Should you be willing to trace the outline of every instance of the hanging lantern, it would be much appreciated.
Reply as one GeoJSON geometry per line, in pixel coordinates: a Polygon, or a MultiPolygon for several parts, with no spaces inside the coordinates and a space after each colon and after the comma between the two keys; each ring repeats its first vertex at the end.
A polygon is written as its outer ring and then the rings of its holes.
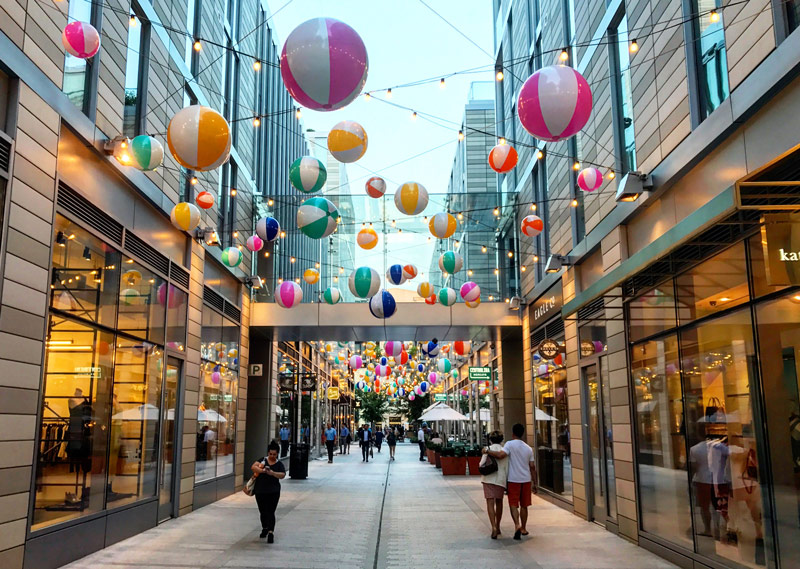
{"type": "Polygon", "coordinates": [[[396,303],[394,298],[388,291],[381,289],[378,293],[371,298],[369,302],[369,308],[372,315],[380,319],[390,318],[396,311],[396,303]]]}
{"type": "Polygon", "coordinates": [[[459,253],[452,251],[447,251],[440,256],[439,261],[439,266],[441,271],[448,274],[453,274],[459,272],[463,266],[463,259],[459,253]]]}
{"type": "Polygon", "coordinates": [[[528,237],[537,237],[543,230],[544,227],[542,218],[532,214],[525,217],[521,223],[521,232],[528,237]]]}
{"type": "Polygon", "coordinates": [[[327,137],[328,149],[336,160],[343,163],[353,163],[360,159],[366,152],[368,144],[368,138],[365,130],[360,124],[354,121],[346,120],[338,123],[332,128],[327,137]]]}
{"type": "Polygon", "coordinates": [[[357,244],[363,249],[370,250],[376,247],[379,239],[376,231],[371,226],[360,230],[357,236],[357,244]]]}
{"type": "Polygon", "coordinates": [[[336,19],[320,17],[308,20],[292,30],[284,44],[280,59],[280,71],[286,88],[295,101],[305,107],[319,111],[332,111],[345,107],[359,95],[367,79],[368,69],[368,58],[366,48],[360,36],[352,27],[336,19]]]}
{"type": "Polygon", "coordinates": [[[386,191],[386,183],[384,179],[378,176],[373,176],[366,181],[365,188],[367,195],[373,198],[377,199],[382,198],[386,191]]]}
{"type": "Polygon", "coordinates": [[[598,189],[603,184],[603,174],[599,169],[592,167],[581,170],[577,178],[577,182],[580,189],[586,192],[592,192],[598,189]]]}
{"type": "Polygon", "coordinates": [[[249,251],[254,252],[260,251],[264,247],[264,242],[262,238],[257,235],[253,235],[248,238],[246,242],[246,246],[249,251]]]}
{"type": "Polygon", "coordinates": [[[460,294],[461,298],[465,301],[473,301],[480,297],[480,287],[474,282],[469,281],[460,286],[460,294]]]}
{"type": "Polygon", "coordinates": [[[139,135],[130,140],[130,147],[132,160],[131,165],[142,171],[153,171],[163,163],[164,150],[163,146],[156,138],[146,135],[139,135]]]}
{"type": "Polygon", "coordinates": [[[191,105],[178,111],[169,122],[167,134],[168,145],[171,153],[178,163],[188,169],[199,171],[208,171],[213,170],[227,162],[230,154],[232,139],[230,126],[224,117],[219,113],[211,108],[199,105],[191,105]]]}
{"type": "Polygon", "coordinates": [[[304,281],[309,284],[316,284],[320,278],[320,274],[318,270],[314,268],[309,268],[304,271],[303,278],[304,281]]]}
{"type": "Polygon", "coordinates": [[[314,193],[322,189],[326,182],[327,178],[327,171],[325,165],[318,159],[312,156],[303,156],[294,161],[290,166],[289,177],[291,185],[296,189],[304,193],[314,193]]]}
{"type": "Polygon", "coordinates": [[[585,78],[574,68],[561,65],[544,67],[526,80],[519,92],[517,107],[520,123],[533,136],[541,140],[553,142],[568,138],[579,132],[587,123],[592,111],[592,92],[585,78]]]}
{"type": "Polygon", "coordinates": [[[302,288],[296,283],[294,281],[286,280],[276,287],[274,296],[277,303],[283,308],[291,308],[302,302],[303,296],[302,288]]]}
{"type": "Polygon", "coordinates": [[[197,194],[195,200],[196,204],[201,208],[206,210],[212,208],[215,203],[215,198],[213,194],[207,191],[202,191],[197,194]]]}
{"type": "Polygon", "coordinates": [[[259,237],[266,242],[271,242],[276,240],[280,234],[280,226],[278,221],[273,217],[263,217],[256,223],[256,232],[259,237]]]}
{"type": "Polygon", "coordinates": [[[298,227],[304,234],[313,239],[319,239],[327,237],[336,231],[339,213],[335,205],[330,201],[322,197],[313,197],[303,202],[303,203],[298,209],[296,217],[298,227]]]}
{"type": "Polygon", "coordinates": [[[495,172],[503,174],[512,170],[516,165],[518,161],[518,153],[512,146],[506,143],[507,144],[500,144],[493,147],[489,154],[488,161],[490,166],[495,172]]]}
{"type": "Polygon", "coordinates": [[[455,290],[449,287],[445,287],[439,290],[438,299],[441,304],[445,306],[451,306],[455,303],[457,299],[457,295],[455,290]]]}
{"type": "Polygon", "coordinates": [[[386,273],[386,278],[389,283],[396,285],[400,285],[404,283],[405,279],[402,265],[397,264],[390,266],[386,273]]]}
{"type": "Polygon", "coordinates": [[[100,36],[97,30],[91,24],[78,21],[74,21],[66,25],[62,33],[62,44],[66,51],[73,56],[82,59],[92,58],[98,51],[100,47],[100,36]]]}
{"type": "Polygon", "coordinates": [[[416,215],[422,212],[428,206],[428,193],[426,189],[423,185],[416,182],[406,182],[397,189],[394,196],[395,205],[400,212],[409,215],[416,215]]]}
{"type": "Polygon", "coordinates": [[[195,205],[188,202],[180,202],[173,207],[170,214],[170,218],[173,225],[177,228],[187,232],[192,232],[199,225],[201,216],[199,209],[195,205]]]}
{"type": "Polygon", "coordinates": [[[221,258],[222,262],[227,266],[232,268],[237,266],[241,263],[243,258],[243,252],[236,247],[228,247],[222,251],[221,258]]]}

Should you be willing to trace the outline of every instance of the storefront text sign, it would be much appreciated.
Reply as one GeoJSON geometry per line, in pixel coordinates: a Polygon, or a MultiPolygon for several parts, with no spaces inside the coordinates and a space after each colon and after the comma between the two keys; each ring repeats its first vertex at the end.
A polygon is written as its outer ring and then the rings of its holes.
{"type": "Polygon", "coordinates": [[[434,401],[439,402],[443,402],[447,400],[447,395],[445,394],[435,394],[434,397],[434,401]]]}
{"type": "Polygon", "coordinates": [[[339,389],[339,387],[329,387],[327,390],[327,398],[330,400],[338,400],[340,396],[339,389]]]}
{"type": "Polygon", "coordinates": [[[492,367],[469,367],[469,381],[490,381],[491,377],[492,367]]]}
{"type": "Polygon", "coordinates": [[[555,358],[561,351],[561,345],[557,341],[550,339],[544,339],[539,345],[537,349],[539,354],[544,358],[548,360],[555,358]]]}
{"type": "Polygon", "coordinates": [[[800,215],[789,213],[765,214],[762,219],[762,242],[765,261],[767,283],[772,286],[800,284],[800,215]]]}
{"type": "Polygon", "coordinates": [[[580,349],[582,357],[587,357],[591,356],[595,354],[595,348],[594,344],[590,341],[585,340],[580,343],[580,349]]]}
{"type": "Polygon", "coordinates": [[[531,325],[531,330],[550,319],[560,312],[563,303],[561,282],[558,282],[534,302],[530,309],[531,325]]]}
{"type": "Polygon", "coordinates": [[[317,376],[312,373],[304,373],[301,377],[301,389],[305,391],[310,391],[316,389],[317,383],[317,376]]]}
{"type": "Polygon", "coordinates": [[[295,391],[295,379],[293,374],[281,374],[278,379],[279,387],[281,391],[295,391]]]}

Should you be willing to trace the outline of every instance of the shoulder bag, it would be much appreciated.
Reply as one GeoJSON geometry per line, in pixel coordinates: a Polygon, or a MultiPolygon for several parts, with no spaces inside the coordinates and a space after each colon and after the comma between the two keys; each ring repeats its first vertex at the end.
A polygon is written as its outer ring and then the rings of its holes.
{"type": "Polygon", "coordinates": [[[494,473],[498,471],[498,464],[496,459],[488,454],[484,454],[480,461],[478,471],[479,469],[480,474],[486,476],[494,473]]]}

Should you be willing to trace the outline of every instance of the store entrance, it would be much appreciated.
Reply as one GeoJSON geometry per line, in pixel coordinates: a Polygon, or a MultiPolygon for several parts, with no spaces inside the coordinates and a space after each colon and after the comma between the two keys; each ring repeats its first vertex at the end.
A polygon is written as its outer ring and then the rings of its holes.
{"type": "Polygon", "coordinates": [[[178,406],[177,401],[182,368],[182,361],[168,356],[166,373],[163,392],[162,413],[161,458],[159,485],[159,521],[164,521],[176,515],[175,508],[175,485],[176,481],[174,476],[176,460],[176,410],[178,406]]]}
{"type": "Polygon", "coordinates": [[[609,381],[606,362],[607,358],[603,355],[593,363],[582,367],[582,373],[584,404],[584,440],[585,456],[590,459],[586,462],[587,494],[587,502],[588,518],[612,530],[616,530],[617,519],[615,481],[613,456],[609,381]]]}

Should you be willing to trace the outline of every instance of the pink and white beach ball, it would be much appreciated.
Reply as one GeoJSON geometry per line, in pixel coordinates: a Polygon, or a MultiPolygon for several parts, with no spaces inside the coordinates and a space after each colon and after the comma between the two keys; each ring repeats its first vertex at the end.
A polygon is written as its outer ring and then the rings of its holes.
{"type": "Polygon", "coordinates": [[[98,51],[100,47],[100,37],[98,31],[90,24],[78,21],[74,21],[66,25],[62,33],[62,44],[68,53],[78,58],[85,59],[93,57],[98,51]]]}
{"type": "Polygon", "coordinates": [[[303,296],[302,288],[296,283],[292,281],[283,281],[275,290],[275,300],[282,308],[291,308],[302,302],[303,296]]]}
{"type": "Polygon", "coordinates": [[[460,295],[464,301],[472,302],[480,297],[480,288],[475,282],[469,281],[460,286],[460,295]]]}
{"type": "Polygon", "coordinates": [[[592,192],[598,189],[602,184],[603,180],[603,176],[600,170],[593,167],[589,167],[580,171],[577,180],[578,185],[580,189],[586,192],[592,192]]]}
{"type": "Polygon", "coordinates": [[[531,135],[539,139],[552,142],[568,138],[579,132],[586,124],[591,114],[592,106],[592,92],[585,78],[576,70],[569,66],[557,65],[543,68],[529,77],[519,92],[518,103],[518,113],[521,124],[531,135]]]}
{"type": "Polygon", "coordinates": [[[387,355],[393,357],[399,357],[403,351],[403,343],[398,341],[387,341],[384,347],[387,355]]]}
{"type": "Polygon", "coordinates": [[[254,252],[260,251],[264,245],[264,241],[257,235],[252,235],[247,239],[246,246],[249,251],[254,252]]]}

